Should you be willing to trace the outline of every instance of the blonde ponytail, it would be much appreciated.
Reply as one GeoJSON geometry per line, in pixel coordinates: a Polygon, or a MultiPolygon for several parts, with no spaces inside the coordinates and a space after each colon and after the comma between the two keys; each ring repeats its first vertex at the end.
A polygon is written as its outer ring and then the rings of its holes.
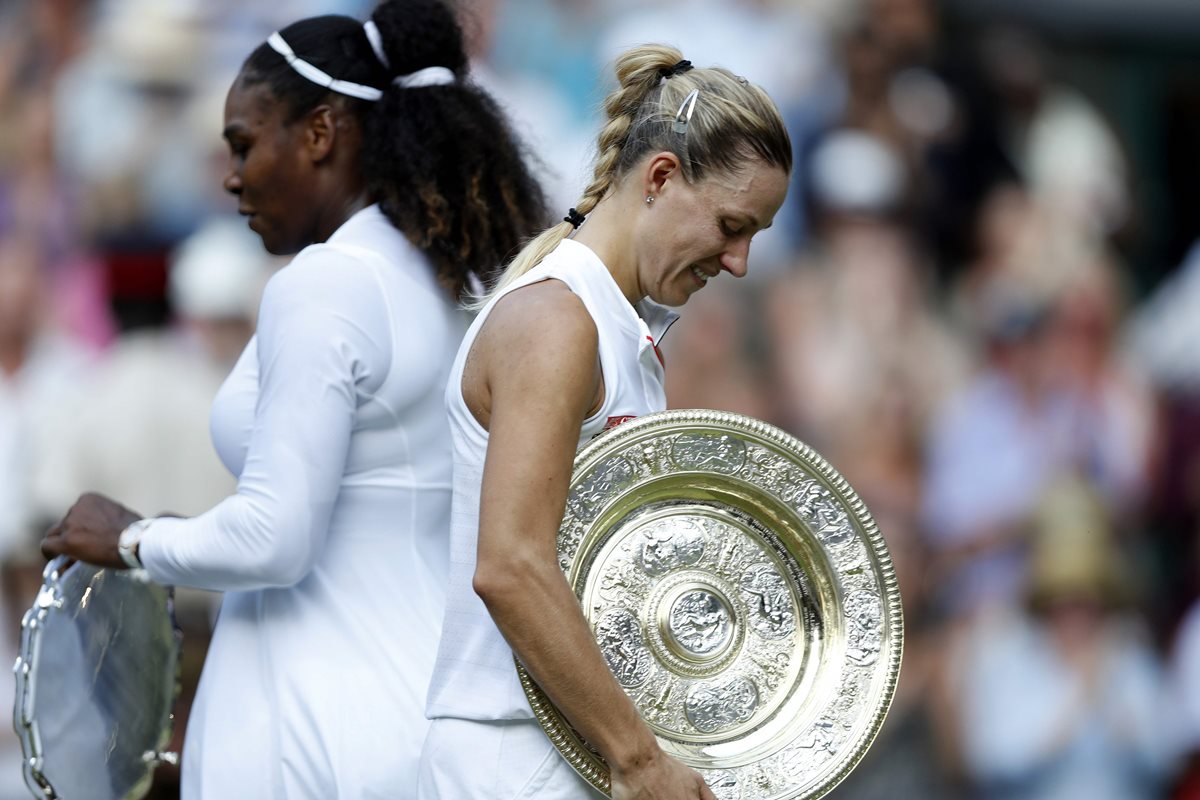
{"type": "MultiPolygon", "coordinates": [[[[790,141],[778,110],[764,91],[722,68],[691,69],[678,49],[666,45],[648,44],[625,51],[614,64],[619,87],[607,96],[604,105],[607,121],[599,135],[593,177],[574,209],[581,215],[588,215],[627,171],[648,152],[668,150],[680,157],[686,179],[696,181],[710,170],[734,170],[755,156],[790,173],[792,158],[790,141]],[[699,100],[683,137],[671,129],[682,103],[693,90],[699,90],[699,100]]],[[[526,244],[506,269],[489,294],[467,305],[477,309],[533,268],[575,230],[573,223],[564,221],[549,228],[526,244]]]]}

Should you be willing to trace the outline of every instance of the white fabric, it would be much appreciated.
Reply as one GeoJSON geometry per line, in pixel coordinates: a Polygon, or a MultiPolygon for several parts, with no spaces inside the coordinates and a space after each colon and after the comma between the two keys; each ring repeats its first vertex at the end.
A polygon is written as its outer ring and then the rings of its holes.
{"type": "Polygon", "coordinates": [[[449,438],[442,396],[451,360],[464,328],[425,260],[373,205],[352,217],[324,244],[309,246],[267,284],[257,332],[218,395],[212,414],[213,439],[223,461],[239,478],[237,493],[196,518],[156,520],[143,535],[139,553],[150,575],[159,582],[227,591],[187,729],[183,798],[410,798],[414,792],[416,764],[426,725],[421,712],[444,603],[451,468],[449,438]]]}
{"type": "Polygon", "coordinates": [[[364,32],[376,57],[382,66],[386,69],[390,69],[390,63],[388,59],[383,45],[381,33],[376,23],[372,20],[367,20],[363,26],[364,32]]]}
{"type": "MultiPolygon", "coordinates": [[[[498,298],[494,298],[480,313],[464,339],[454,363],[446,393],[454,453],[454,494],[451,524],[451,567],[445,622],[427,708],[427,716],[485,720],[532,718],[532,712],[517,678],[511,650],[471,586],[476,563],[480,489],[488,435],[471,414],[462,396],[461,385],[467,353],[498,298]]],[[[626,300],[603,263],[589,248],[572,240],[565,240],[536,267],[501,295],[530,284],[552,278],[562,281],[580,298],[596,324],[605,397],[601,409],[582,424],[578,444],[582,445],[611,425],[628,418],[664,409],[663,369],[654,345],[676,315],[646,301],[639,304],[640,315],[626,300]],[[650,319],[656,330],[653,334],[643,317],[650,319]]]]}
{"type": "Polygon", "coordinates": [[[454,72],[448,68],[440,66],[431,66],[406,75],[397,76],[393,79],[393,83],[403,88],[415,88],[453,84],[456,79],[454,72]]]}
{"type": "Polygon", "coordinates": [[[377,101],[382,98],[383,93],[380,89],[334,78],[327,73],[303,59],[299,58],[277,31],[268,37],[267,44],[284,58],[292,69],[309,81],[345,95],[369,101],[377,101]]]}
{"type": "Polygon", "coordinates": [[[492,798],[498,800],[602,800],[605,796],[595,790],[562,758],[536,721],[528,719],[485,721],[443,718],[432,721],[423,752],[418,794],[420,800],[461,800],[465,798],[492,798]]]}

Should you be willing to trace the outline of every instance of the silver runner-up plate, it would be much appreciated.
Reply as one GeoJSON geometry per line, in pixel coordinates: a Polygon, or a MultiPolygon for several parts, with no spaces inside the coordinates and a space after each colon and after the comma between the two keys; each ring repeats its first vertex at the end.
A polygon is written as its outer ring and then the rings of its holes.
{"type": "MultiPolygon", "coordinates": [[[[795,438],[761,421],[730,413],[690,410],[654,413],[623,424],[584,447],[576,457],[557,548],[560,563],[611,670],[667,752],[700,772],[719,800],[809,800],[825,795],[855,767],[879,730],[893,695],[900,666],[903,634],[900,598],[890,556],[877,526],[852,488],[821,456],[795,438]]],[[[538,720],[562,755],[594,788],[611,795],[609,769],[518,663],[521,681],[538,720]]]]}
{"type": "Polygon", "coordinates": [[[144,571],[101,568],[59,557],[46,566],[43,585],[32,608],[23,616],[20,654],[15,664],[16,686],[14,725],[23,749],[25,782],[35,797],[50,800],[136,800],[148,792],[155,766],[162,761],[176,763],[175,754],[163,752],[171,736],[173,705],[178,692],[181,634],[174,621],[171,589],[151,582],[144,571]]]}

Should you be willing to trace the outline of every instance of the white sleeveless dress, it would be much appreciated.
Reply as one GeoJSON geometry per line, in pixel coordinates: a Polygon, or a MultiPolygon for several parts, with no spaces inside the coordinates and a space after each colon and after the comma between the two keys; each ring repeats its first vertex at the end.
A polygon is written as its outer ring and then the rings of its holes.
{"type": "MultiPolygon", "coordinates": [[[[454,455],[454,484],[451,526],[451,563],[446,615],[426,712],[433,721],[421,760],[419,797],[423,800],[498,800],[600,797],[560,758],[536,721],[518,680],[511,650],[472,587],[476,559],[481,481],[488,436],[466,405],[461,388],[466,356],[498,297],[484,307],[465,336],[454,363],[446,393],[454,455]]],[[[596,325],[604,392],[603,406],[582,424],[578,442],[580,447],[605,430],[629,419],[665,408],[664,371],[656,344],[676,317],[675,313],[645,300],[635,307],[627,301],[604,264],[587,246],[566,239],[535,268],[499,296],[548,278],[560,280],[579,297],[596,325]]]]}

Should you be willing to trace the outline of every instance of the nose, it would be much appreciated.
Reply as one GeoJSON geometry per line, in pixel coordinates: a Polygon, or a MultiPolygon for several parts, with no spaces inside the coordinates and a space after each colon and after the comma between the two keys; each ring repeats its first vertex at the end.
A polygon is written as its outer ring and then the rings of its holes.
{"type": "Polygon", "coordinates": [[[746,276],[748,267],[749,238],[739,238],[732,242],[720,256],[721,268],[739,278],[746,276]]]}
{"type": "Polygon", "coordinates": [[[242,181],[238,171],[232,164],[223,180],[223,187],[227,192],[236,196],[241,194],[242,186],[242,181]]]}

